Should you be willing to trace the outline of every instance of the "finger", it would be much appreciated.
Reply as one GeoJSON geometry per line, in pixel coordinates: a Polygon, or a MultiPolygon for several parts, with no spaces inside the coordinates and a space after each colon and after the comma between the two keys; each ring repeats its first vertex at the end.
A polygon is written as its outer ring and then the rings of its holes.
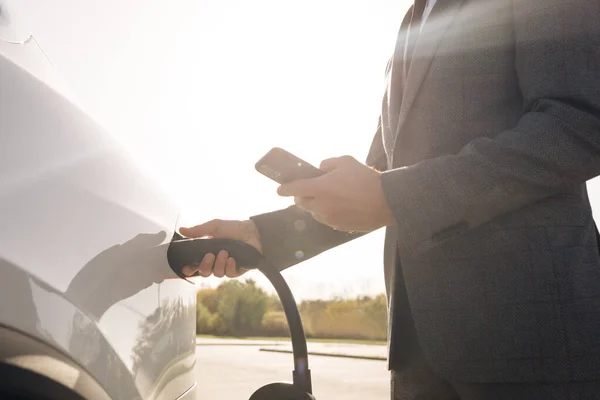
{"type": "Polygon", "coordinates": [[[230,278],[235,278],[239,275],[237,270],[235,258],[229,257],[226,262],[226,276],[230,278]]]}
{"type": "Polygon", "coordinates": [[[348,155],[343,156],[334,158],[330,158],[322,161],[320,165],[320,169],[326,172],[330,172],[342,166],[352,162],[356,161],[356,159],[348,155]]]}
{"type": "Polygon", "coordinates": [[[341,162],[341,158],[339,157],[334,157],[336,158],[331,158],[323,160],[320,164],[319,169],[320,169],[326,172],[330,172],[335,169],[339,167],[341,162]]]}
{"type": "Polygon", "coordinates": [[[225,276],[226,264],[227,260],[229,257],[227,251],[223,250],[218,253],[213,269],[213,273],[215,277],[221,278],[225,276]]]}
{"type": "Polygon", "coordinates": [[[181,227],[179,230],[180,234],[188,238],[197,238],[209,236],[213,236],[219,229],[223,222],[223,221],[215,219],[205,223],[191,227],[181,227]]]}
{"type": "Polygon", "coordinates": [[[203,277],[209,277],[213,272],[215,261],[216,258],[214,254],[210,253],[209,253],[204,256],[204,257],[199,266],[198,271],[199,275],[203,277]]]}
{"type": "Polygon", "coordinates": [[[318,178],[311,179],[302,179],[298,180],[285,184],[281,185],[278,189],[278,195],[285,197],[316,197],[320,190],[320,187],[318,178]]]}
{"type": "Polygon", "coordinates": [[[198,267],[190,266],[184,266],[181,271],[185,276],[189,277],[193,275],[197,272],[198,272],[198,267]]]}
{"type": "Polygon", "coordinates": [[[314,198],[300,197],[295,197],[294,200],[295,205],[302,210],[307,212],[311,212],[314,208],[315,207],[315,203],[314,198]]]}

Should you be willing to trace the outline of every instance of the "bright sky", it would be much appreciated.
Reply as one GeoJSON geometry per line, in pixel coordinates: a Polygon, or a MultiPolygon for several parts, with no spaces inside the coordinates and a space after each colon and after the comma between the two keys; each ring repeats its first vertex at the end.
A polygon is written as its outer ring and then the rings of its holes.
{"type": "MultiPolygon", "coordinates": [[[[184,223],[199,223],[212,218],[241,218],[287,206],[291,200],[278,198],[275,184],[254,171],[254,164],[269,148],[280,146],[317,165],[324,158],[349,154],[363,161],[375,129],[383,88],[383,75],[386,62],[392,51],[398,26],[411,0],[307,0],[300,2],[273,0],[159,0],[56,0],[52,2],[29,0],[31,31],[89,111],[133,151],[136,158],[170,191],[182,207],[184,223]]],[[[341,295],[374,294],[384,291],[382,267],[382,232],[377,232],[293,268],[285,273],[298,299],[341,295]]],[[[252,275],[270,289],[257,272],[252,275]]]]}

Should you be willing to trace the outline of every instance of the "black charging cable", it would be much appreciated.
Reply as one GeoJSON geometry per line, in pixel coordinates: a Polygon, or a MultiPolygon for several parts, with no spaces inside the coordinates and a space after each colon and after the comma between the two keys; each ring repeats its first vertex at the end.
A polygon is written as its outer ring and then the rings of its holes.
{"type": "Polygon", "coordinates": [[[186,281],[188,277],[183,274],[182,268],[191,265],[198,265],[206,254],[210,253],[215,254],[224,249],[244,268],[257,269],[267,278],[276,291],[282,304],[290,332],[294,362],[293,379],[293,385],[308,394],[312,394],[312,383],[310,371],[308,364],[308,353],[305,333],[297,304],[290,288],[279,270],[267,261],[258,250],[246,243],[230,239],[186,239],[176,233],[168,248],[167,257],[169,264],[175,273],[186,281]]]}
{"type": "Polygon", "coordinates": [[[308,363],[308,354],[306,338],[299,310],[289,286],[283,277],[281,272],[268,263],[264,262],[262,266],[257,269],[267,278],[276,291],[282,304],[289,328],[290,332],[294,362],[293,379],[293,384],[309,394],[312,394],[312,384],[311,375],[308,363]]]}

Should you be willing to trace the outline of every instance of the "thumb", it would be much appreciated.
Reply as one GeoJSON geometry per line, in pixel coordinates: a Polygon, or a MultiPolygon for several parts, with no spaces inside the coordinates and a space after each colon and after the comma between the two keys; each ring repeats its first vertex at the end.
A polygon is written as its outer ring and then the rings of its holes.
{"type": "Polygon", "coordinates": [[[351,157],[347,156],[340,156],[342,157],[338,157],[326,159],[322,161],[319,168],[325,172],[330,172],[340,167],[346,162],[348,162],[351,157]]]}
{"type": "Polygon", "coordinates": [[[212,237],[216,235],[224,222],[220,220],[213,220],[208,222],[198,225],[191,227],[181,227],[178,232],[183,236],[189,238],[197,238],[210,236],[212,237]]]}

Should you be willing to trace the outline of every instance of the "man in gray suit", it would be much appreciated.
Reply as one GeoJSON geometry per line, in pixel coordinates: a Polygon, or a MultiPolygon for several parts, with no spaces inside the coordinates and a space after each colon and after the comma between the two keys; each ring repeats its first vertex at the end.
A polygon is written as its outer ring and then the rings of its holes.
{"type": "MultiPolygon", "coordinates": [[[[256,246],[271,263],[286,268],[378,228],[386,227],[385,274],[389,307],[389,359],[394,399],[526,399],[600,399],[600,259],[597,234],[586,189],[586,181],[600,174],[600,2],[596,0],[417,0],[402,22],[394,54],[385,73],[387,89],[383,99],[379,124],[365,165],[348,156],[327,160],[320,166],[328,173],[318,178],[280,186],[279,195],[295,197],[295,206],[241,221],[212,221],[180,232],[187,236],[220,236],[244,240],[256,246]]],[[[207,256],[198,269],[203,276],[239,276],[234,260],[223,252],[207,256]]]]}

